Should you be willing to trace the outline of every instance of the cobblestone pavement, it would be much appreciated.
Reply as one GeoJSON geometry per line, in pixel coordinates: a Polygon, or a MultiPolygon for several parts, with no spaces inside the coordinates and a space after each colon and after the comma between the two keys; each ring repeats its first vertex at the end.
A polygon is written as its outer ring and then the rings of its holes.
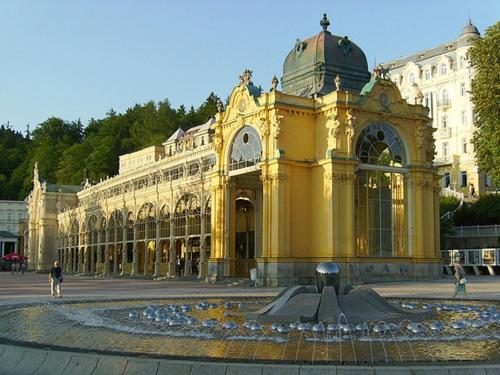
{"type": "MultiPolygon", "coordinates": [[[[126,278],[108,278],[80,277],[72,275],[65,275],[63,286],[64,300],[84,297],[101,298],[160,297],[166,297],[178,295],[197,295],[201,296],[212,294],[216,296],[230,295],[237,296],[250,296],[254,295],[267,296],[272,296],[280,292],[281,288],[256,288],[238,285],[222,285],[205,283],[193,280],[179,281],[132,279],[126,278]]],[[[368,284],[382,295],[386,297],[433,298],[451,298],[454,286],[452,277],[421,282],[406,282],[375,284],[368,284]]],[[[48,298],[49,294],[48,276],[44,274],[29,273],[13,275],[9,272],[0,272],[0,301],[6,301],[15,299],[48,298]]],[[[480,276],[467,276],[469,299],[480,300],[500,300],[500,277],[480,276]]]]}

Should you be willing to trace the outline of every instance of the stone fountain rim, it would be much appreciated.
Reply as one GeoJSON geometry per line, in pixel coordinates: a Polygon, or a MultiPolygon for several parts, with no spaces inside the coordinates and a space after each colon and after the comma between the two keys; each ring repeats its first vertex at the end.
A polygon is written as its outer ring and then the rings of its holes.
{"type": "MultiPolygon", "coordinates": [[[[136,359],[142,361],[146,360],[155,361],[162,361],[173,364],[196,365],[214,364],[225,365],[229,367],[240,367],[246,365],[254,367],[260,366],[267,367],[269,366],[287,368],[299,368],[304,367],[314,369],[310,374],[316,374],[315,370],[319,368],[366,369],[366,368],[377,369],[385,368],[407,370],[407,374],[411,374],[413,369],[420,368],[427,370],[433,368],[440,369],[458,367],[465,372],[465,368],[476,369],[500,369],[500,361],[491,362],[471,361],[446,361],[434,362],[430,361],[410,362],[406,362],[403,366],[397,363],[393,364],[380,362],[371,364],[363,362],[356,364],[312,364],[308,361],[301,363],[281,363],[269,360],[261,360],[257,362],[246,359],[232,359],[201,357],[193,358],[178,356],[173,356],[154,354],[141,354],[139,353],[89,349],[75,348],[69,348],[57,345],[48,345],[33,343],[25,343],[21,341],[8,339],[0,339],[0,346],[6,346],[16,350],[33,351],[44,351],[48,353],[54,352],[63,353],[69,356],[76,354],[92,357],[96,357],[99,361],[102,356],[109,357],[119,357],[127,359],[127,363],[131,360],[136,359]]],[[[16,368],[17,374],[21,375],[29,372],[23,372],[16,368]]],[[[26,353],[22,358],[27,358],[26,353]]],[[[0,351],[0,357],[4,353],[0,351]]],[[[93,372],[93,368],[89,375],[93,372]]]]}

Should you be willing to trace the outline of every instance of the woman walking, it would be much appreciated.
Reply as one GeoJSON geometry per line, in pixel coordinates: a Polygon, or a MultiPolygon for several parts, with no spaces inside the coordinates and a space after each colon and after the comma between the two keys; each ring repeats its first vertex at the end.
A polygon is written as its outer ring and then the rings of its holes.
{"type": "Polygon", "coordinates": [[[455,274],[454,272],[455,282],[455,291],[453,297],[454,299],[459,294],[463,294],[467,299],[468,297],[466,287],[467,280],[465,278],[464,272],[462,268],[459,264],[455,264],[454,268],[455,274]]]}

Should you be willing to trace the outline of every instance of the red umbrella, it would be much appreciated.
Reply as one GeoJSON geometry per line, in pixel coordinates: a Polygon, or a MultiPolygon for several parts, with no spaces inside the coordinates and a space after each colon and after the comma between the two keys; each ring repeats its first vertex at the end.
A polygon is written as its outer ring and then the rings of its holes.
{"type": "Polygon", "coordinates": [[[24,256],[20,256],[16,253],[10,253],[0,258],[1,260],[10,261],[23,260],[24,258],[24,256]]]}

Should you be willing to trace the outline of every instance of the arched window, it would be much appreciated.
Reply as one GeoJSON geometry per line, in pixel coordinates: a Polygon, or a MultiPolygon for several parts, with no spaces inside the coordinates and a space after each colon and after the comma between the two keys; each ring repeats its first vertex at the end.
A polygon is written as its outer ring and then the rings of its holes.
{"type": "Polygon", "coordinates": [[[361,163],[382,165],[389,166],[402,166],[404,162],[404,155],[402,142],[398,135],[387,125],[383,123],[378,123],[370,125],[361,131],[356,147],[356,154],[361,163]]]}
{"type": "Polygon", "coordinates": [[[389,125],[382,123],[372,123],[362,130],[356,144],[356,154],[360,163],[358,167],[355,198],[356,214],[356,226],[358,254],[362,256],[382,257],[407,256],[407,224],[406,189],[405,174],[406,156],[403,142],[399,136],[389,125]]]}
{"type": "Polygon", "coordinates": [[[89,234],[89,243],[93,245],[97,245],[98,235],[97,221],[97,217],[93,214],[89,219],[88,221],[87,230],[89,234]]]}
{"type": "Polygon", "coordinates": [[[142,205],[138,212],[136,224],[137,232],[137,239],[145,239],[146,237],[150,239],[156,237],[156,227],[155,220],[156,216],[155,211],[155,206],[149,202],[142,205]]]}
{"type": "Polygon", "coordinates": [[[253,127],[249,126],[244,126],[238,133],[234,139],[231,148],[229,164],[229,170],[234,170],[254,166],[261,160],[262,154],[262,146],[259,135],[253,127]]]}
{"type": "Polygon", "coordinates": [[[445,106],[450,104],[450,100],[448,91],[447,89],[443,89],[441,93],[441,103],[444,107],[445,106]]]}
{"type": "Polygon", "coordinates": [[[170,213],[168,205],[164,205],[161,210],[160,213],[160,238],[169,238],[170,236],[170,213]]]}
{"type": "Polygon", "coordinates": [[[444,129],[448,127],[448,119],[447,115],[443,115],[442,118],[442,128],[444,128],[444,129]]]}
{"type": "Polygon", "coordinates": [[[109,220],[108,223],[108,238],[107,242],[112,243],[114,243],[116,239],[116,232],[115,234],[116,228],[116,223],[114,215],[112,215],[109,220]]]}
{"type": "Polygon", "coordinates": [[[196,195],[192,194],[184,194],[177,203],[174,215],[174,234],[176,237],[197,236],[201,235],[201,205],[196,195]]]}

